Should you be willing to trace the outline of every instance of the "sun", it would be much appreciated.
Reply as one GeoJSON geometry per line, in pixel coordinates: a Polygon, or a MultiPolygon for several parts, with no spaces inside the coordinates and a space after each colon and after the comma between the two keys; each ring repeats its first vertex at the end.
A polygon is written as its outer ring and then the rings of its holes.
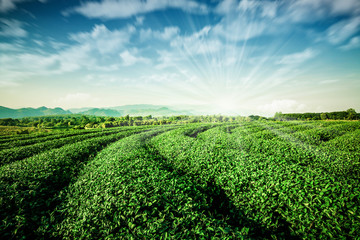
{"type": "Polygon", "coordinates": [[[221,114],[225,114],[232,115],[238,113],[238,109],[239,107],[237,102],[235,98],[231,96],[222,96],[217,98],[216,98],[214,102],[213,103],[214,109],[217,113],[221,114]]]}

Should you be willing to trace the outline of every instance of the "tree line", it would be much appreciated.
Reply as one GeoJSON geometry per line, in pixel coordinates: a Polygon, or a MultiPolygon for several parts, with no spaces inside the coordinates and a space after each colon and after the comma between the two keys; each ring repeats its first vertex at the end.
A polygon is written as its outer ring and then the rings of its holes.
{"type": "Polygon", "coordinates": [[[316,113],[286,113],[286,114],[279,112],[275,113],[274,118],[276,120],[359,120],[360,118],[360,114],[356,112],[353,108],[351,108],[345,111],[328,112],[316,113]]]}
{"type": "Polygon", "coordinates": [[[154,117],[150,115],[146,116],[130,116],[128,115],[120,117],[107,117],[83,115],[76,114],[78,115],[60,115],[52,116],[32,117],[28,117],[17,119],[8,118],[0,119],[0,125],[5,126],[36,127],[35,128],[65,129],[80,129],[101,128],[105,128],[127,126],[154,125],[177,124],[198,123],[203,122],[207,123],[218,122],[232,122],[248,120],[249,121],[262,118],[258,116],[243,117],[239,116],[235,117],[218,115],[198,116],[181,115],[175,116],[154,117]]]}

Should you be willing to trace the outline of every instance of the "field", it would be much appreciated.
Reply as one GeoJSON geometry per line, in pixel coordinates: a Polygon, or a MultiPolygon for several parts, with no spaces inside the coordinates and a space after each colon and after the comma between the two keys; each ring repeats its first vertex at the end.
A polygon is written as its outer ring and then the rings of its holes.
{"type": "Polygon", "coordinates": [[[128,127],[0,136],[0,239],[229,239],[354,239],[360,234],[360,121],[354,121],[244,121],[235,123],[217,123],[128,127]]]}

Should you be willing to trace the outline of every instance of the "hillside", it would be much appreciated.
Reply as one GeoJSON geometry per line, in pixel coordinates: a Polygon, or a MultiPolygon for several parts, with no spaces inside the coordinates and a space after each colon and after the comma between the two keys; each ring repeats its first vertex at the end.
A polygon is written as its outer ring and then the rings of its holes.
{"type": "Polygon", "coordinates": [[[195,115],[191,111],[185,110],[176,110],[170,107],[166,106],[155,105],[143,104],[136,105],[128,105],[120,106],[105,108],[84,108],[84,111],[78,111],[82,109],[68,109],[74,113],[78,113],[86,115],[105,116],[109,116],[116,117],[129,115],[132,116],[146,116],[150,115],[155,116],[163,116],[186,115],[195,115]]]}
{"type": "Polygon", "coordinates": [[[146,116],[150,115],[155,116],[163,116],[186,115],[195,115],[192,111],[175,109],[165,106],[155,105],[141,104],[136,105],[128,105],[106,108],[77,108],[66,110],[59,108],[49,108],[45,107],[35,108],[26,108],[14,109],[0,106],[0,118],[14,118],[33,117],[48,116],[53,115],[76,114],[99,116],[119,117],[128,115],[133,116],[146,116]]]}
{"type": "Polygon", "coordinates": [[[70,114],[72,113],[61,108],[49,108],[45,107],[35,108],[27,108],[13,109],[1,106],[0,107],[0,118],[16,118],[31,117],[38,116],[59,115],[70,114]]]}

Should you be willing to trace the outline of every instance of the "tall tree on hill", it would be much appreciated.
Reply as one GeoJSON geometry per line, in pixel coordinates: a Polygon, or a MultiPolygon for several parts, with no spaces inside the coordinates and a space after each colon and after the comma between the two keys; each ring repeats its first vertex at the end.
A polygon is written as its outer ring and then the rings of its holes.
{"type": "Polygon", "coordinates": [[[347,119],[350,120],[355,120],[357,117],[356,111],[352,108],[351,108],[347,110],[348,115],[347,119]]]}

